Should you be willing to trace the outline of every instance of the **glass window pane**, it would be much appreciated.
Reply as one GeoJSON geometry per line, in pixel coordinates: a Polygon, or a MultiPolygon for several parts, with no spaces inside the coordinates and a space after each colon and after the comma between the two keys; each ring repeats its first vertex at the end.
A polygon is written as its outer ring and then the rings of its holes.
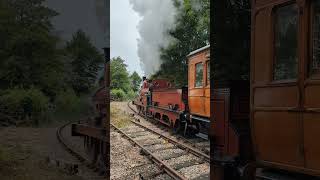
{"type": "Polygon", "coordinates": [[[196,70],[195,83],[195,87],[201,87],[203,84],[203,64],[201,63],[197,63],[196,66],[196,70]]]}
{"type": "Polygon", "coordinates": [[[312,20],[313,18],[312,29],[312,39],[313,43],[312,50],[312,61],[310,64],[310,73],[312,74],[318,72],[319,74],[320,70],[320,0],[315,0],[313,4],[313,15],[312,20]]]}
{"type": "Polygon", "coordinates": [[[211,84],[210,83],[210,61],[207,61],[206,65],[207,63],[207,85],[211,84]]]}
{"type": "Polygon", "coordinates": [[[274,72],[273,70],[274,76],[274,80],[296,79],[298,70],[298,65],[297,67],[298,61],[297,43],[298,31],[298,12],[296,4],[286,6],[277,8],[275,12],[275,23],[274,27],[275,33],[275,57],[274,72]]]}

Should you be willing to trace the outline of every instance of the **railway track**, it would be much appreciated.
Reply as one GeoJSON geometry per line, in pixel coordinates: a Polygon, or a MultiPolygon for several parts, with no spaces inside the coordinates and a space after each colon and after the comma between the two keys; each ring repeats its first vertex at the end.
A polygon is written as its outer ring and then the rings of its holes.
{"type": "Polygon", "coordinates": [[[141,153],[145,155],[162,169],[166,173],[174,179],[184,180],[189,179],[195,179],[200,180],[205,179],[209,179],[209,174],[210,164],[209,166],[210,157],[202,152],[192,147],[188,146],[169,137],[163,135],[158,132],[151,129],[135,121],[130,121],[134,123],[129,126],[125,128],[119,128],[112,124],[111,123],[111,127],[121,134],[132,143],[140,148],[141,148],[141,153]]]}
{"type": "Polygon", "coordinates": [[[66,138],[64,137],[62,132],[64,129],[65,128],[73,123],[74,122],[69,122],[61,126],[57,129],[56,134],[57,138],[59,141],[68,152],[77,159],[84,165],[88,168],[92,170],[98,174],[99,174],[98,176],[93,179],[99,179],[106,178],[106,174],[103,174],[99,173],[99,169],[94,165],[90,163],[91,161],[80,152],[73,147],[71,146],[73,145],[68,144],[66,138]]]}
{"type": "MultiPolygon", "coordinates": [[[[209,140],[198,137],[186,138],[183,136],[174,132],[168,128],[163,126],[162,123],[159,127],[159,121],[152,118],[147,117],[143,116],[136,111],[130,104],[130,102],[128,102],[127,105],[132,112],[140,117],[140,118],[150,120],[147,122],[150,122],[157,126],[157,128],[158,132],[162,132],[161,134],[167,133],[171,135],[169,136],[175,137],[176,140],[182,143],[187,144],[192,147],[197,149],[209,156],[210,152],[210,142],[209,140]]],[[[135,123],[134,120],[133,122],[135,123]]]]}

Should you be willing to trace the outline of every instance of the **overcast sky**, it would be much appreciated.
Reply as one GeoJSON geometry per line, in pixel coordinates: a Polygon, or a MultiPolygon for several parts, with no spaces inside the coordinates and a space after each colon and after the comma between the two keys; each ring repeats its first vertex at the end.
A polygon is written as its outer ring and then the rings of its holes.
{"type": "Polygon", "coordinates": [[[135,70],[141,77],[144,73],[140,65],[140,61],[138,57],[137,50],[137,40],[139,37],[137,26],[141,18],[139,16],[132,8],[132,6],[129,2],[129,0],[111,0],[110,5],[110,26],[111,58],[119,56],[124,59],[126,64],[128,65],[128,69],[131,73],[135,70]]]}
{"type": "Polygon", "coordinates": [[[65,40],[70,40],[75,32],[80,29],[84,31],[90,38],[93,44],[102,52],[102,48],[109,46],[109,26],[108,28],[109,19],[107,9],[108,9],[105,0],[46,0],[45,3],[49,8],[53,9],[60,14],[54,18],[52,22],[55,28],[55,33],[65,40]]]}

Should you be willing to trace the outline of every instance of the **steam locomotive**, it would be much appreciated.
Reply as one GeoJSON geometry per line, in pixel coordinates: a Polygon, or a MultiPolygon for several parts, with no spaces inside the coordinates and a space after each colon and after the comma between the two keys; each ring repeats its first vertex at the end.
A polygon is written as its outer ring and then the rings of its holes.
{"type": "Polygon", "coordinates": [[[177,132],[181,132],[185,135],[190,134],[196,134],[205,138],[207,138],[208,133],[208,129],[210,125],[210,45],[206,46],[196,50],[187,55],[188,71],[188,87],[175,88],[174,84],[167,80],[163,79],[148,80],[144,76],[142,85],[139,93],[139,97],[132,102],[140,113],[146,116],[157,120],[161,123],[171,128],[177,132]]]}

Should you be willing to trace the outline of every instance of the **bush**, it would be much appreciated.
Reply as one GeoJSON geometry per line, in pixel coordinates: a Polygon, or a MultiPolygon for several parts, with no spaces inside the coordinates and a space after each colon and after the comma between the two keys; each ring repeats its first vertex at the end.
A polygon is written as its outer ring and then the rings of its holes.
{"type": "Polygon", "coordinates": [[[133,90],[129,90],[127,93],[126,99],[128,100],[132,100],[137,96],[137,92],[136,94],[133,90]]]}
{"type": "Polygon", "coordinates": [[[49,99],[38,89],[31,87],[33,88],[27,89],[18,88],[10,89],[1,92],[0,99],[0,103],[2,107],[1,111],[6,114],[10,116],[11,115],[15,116],[17,115],[20,117],[14,117],[23,120],[33,119],[32,120],[34,124],[38,124],[40,119],[47,119],[47,114],[49,102],[49,99]]]}
{"type": "Polygon", "coordinates": [[[56,107],[56,110],[59,111],[70,112],[76,110],[78,105],[80,101],[76,94],[75,93],[72,89],[68,89],[65,91],[61,91],[63,92],[58,93],[58,95],[57,95],[54,103],[56,107]]]}
{"type": "Polygon", "coordinates": [[[89,97],[85,96],[81,96],[81,97],[77,96],[74,90],[72,89],[68,89],[65,91],[63,91],[59,93],[56,97],[54,104],[56,108],[55,109],[55,114],[54,118],[61,120],[66,120],[70,121],[73,120],[77,120],[82,117],[88,115],[90,108],[89,97]]]}
{"type": "Polygon", "coordinates": [[[121,89],[113,89],[111,90],[111,94],[110,94],[112,99],[119,101],[124,101],[126,99],[126,95],[124,91],[121,89]]]}

